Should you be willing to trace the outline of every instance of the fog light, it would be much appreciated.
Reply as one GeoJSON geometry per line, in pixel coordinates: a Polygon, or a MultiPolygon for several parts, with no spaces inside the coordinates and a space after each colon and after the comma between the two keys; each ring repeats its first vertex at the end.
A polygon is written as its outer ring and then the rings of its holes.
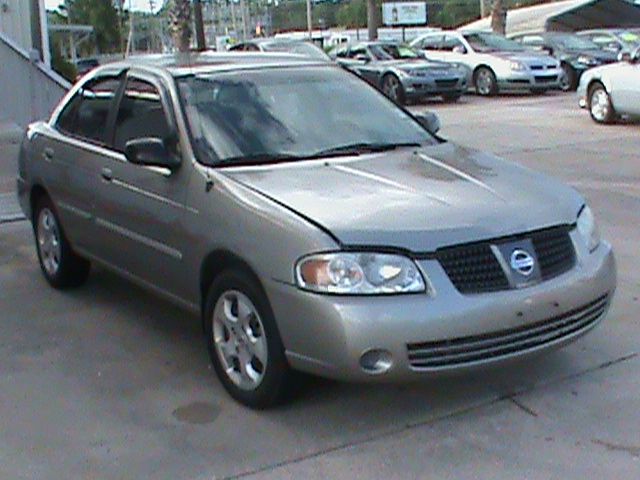
{"type": "Polygon", "coordinates": [[[360,358],[360,363],[361,367],[366,373],[373,374],[381,374],[387,372],[392,366],[393,362],[391,353],[385,350],[373,349],[364,353],[360,358]]]}

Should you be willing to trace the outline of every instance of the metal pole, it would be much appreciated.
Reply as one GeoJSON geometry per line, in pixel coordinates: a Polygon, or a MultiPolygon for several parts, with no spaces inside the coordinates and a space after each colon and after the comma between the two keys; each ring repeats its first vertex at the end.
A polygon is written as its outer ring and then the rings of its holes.
{"type": "Polygon", "coordinates": [[[309,40],[313,40],[312,34],[313,28],[312,21],[312,17],[311,0],[306,0],[307,20],[308,33],[309,35],[309,40]]]}
{"type": "Polygon", "coordinates": [[[485,0],[480,0],[480,14],[481,18],[484,18],[486,15],[486,7],[485,0]]]}
{"type": "Polygon", "coordinates": [[[243,40],[247,40],[247,22],[246,9],[245,0],[240,0],[241,16],[243,35],[243,40]]]}

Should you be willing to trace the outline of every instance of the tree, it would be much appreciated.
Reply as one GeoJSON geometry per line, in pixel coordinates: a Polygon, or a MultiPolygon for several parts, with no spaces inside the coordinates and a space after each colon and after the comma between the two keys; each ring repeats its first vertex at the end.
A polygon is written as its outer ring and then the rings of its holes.
{"type": "Polygon", "coordinates": [[[186,52],[190,50],[191,30],[191,5],[190,0],[172,0],[172,4],[169,10],[169,25],[171,33],[173,37],[175,47],[181,52],[186,52]]]}
{"type": "Polygon", "coordinates": [[[100,0],[65,0],[63,9],[67,12],[69,23],[74,24],[91,25],[94,29],[94,39],[96,47],[100,53],[116,52],[120,49],[120,44],[121,34],[119,24],[118,13],[112,1],[100,0]]]}
{"type": "Polygon", "coordinates": [[[499,33],[503,35],[506,33],[506,10],[503,6],[502,0],[494,0],[493,2],[491,18],[491,27],[494,32],[499,33]]]}
{"type": "Polygon", "coordinates": [[[377,0],[367,0],[367,16],[368,38],[370,40],[376,40],[378,37],[378,21],[379,17],[378,12],[379,6],[377,0]]]}

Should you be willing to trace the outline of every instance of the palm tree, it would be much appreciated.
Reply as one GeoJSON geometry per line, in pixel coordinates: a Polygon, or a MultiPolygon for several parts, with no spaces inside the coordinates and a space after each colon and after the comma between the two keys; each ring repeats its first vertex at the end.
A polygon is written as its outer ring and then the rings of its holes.
{"type": "Polygon", "coordinates": [[[494,32],[504,35],[506,31],[506,10],[504,9],[502,0],[494,0],[493,3],[491,17],[491,27],[494,32]]]}
{"type": "Polygon", "coordinates": [[[367,0],[367,15],[368,37],[369,41],[378,39],[378,9],[380,8],[376,1],[377,0],[367,0]]]}
{"type": "Polygon", "coordinates": [[[169,26],[176,48],[181,52],[186,52],[190,50],[191,30],[191,4],[190,0],[172,0],[172,4],[169,10],[169,26]]]}

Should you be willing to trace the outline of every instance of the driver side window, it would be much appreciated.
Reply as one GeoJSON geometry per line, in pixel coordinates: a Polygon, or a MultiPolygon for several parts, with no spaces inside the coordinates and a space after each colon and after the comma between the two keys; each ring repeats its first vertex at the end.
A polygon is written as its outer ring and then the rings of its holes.
{"type": "Polygon", "coordinates": [[[165,112],[162,105],[160,95],[155,86],[150,83],[133,78],[129,78],[121,101],[116,122],[114,136],[114,149],[120,152],[124,152],[126,143],[132,139],[145,138],[159,138],[166,141],[170,135],[170,130],[165,112]]]}
{"type": "Polygon", "coordinates": [[[370,60],[370,56],[366,48],[362,47],[357,47],[352,49],[348,52],[348,57],[354,59],[361,57],[361,58],[365,57],[370,60]]]}
{"type": "Polygon", "coordinates": [[[441,50],[451,52],[457,47],[466,51],[466,49],[463,44],[458,37],[450,35],[446,35],[442,45],[441,50]]]}

